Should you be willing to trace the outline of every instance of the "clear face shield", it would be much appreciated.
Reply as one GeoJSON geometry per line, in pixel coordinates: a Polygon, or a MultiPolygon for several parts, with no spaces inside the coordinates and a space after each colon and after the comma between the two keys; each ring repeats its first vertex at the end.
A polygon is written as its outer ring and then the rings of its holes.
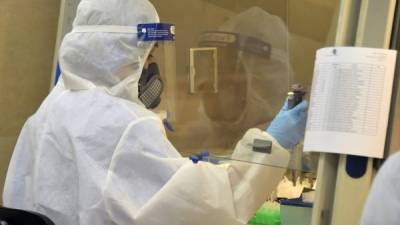
{"type": "Polygon", "coordinates": [[[161,101],[164,89],[167,82],[167,78],[173,76],[175,73],[175,66],[167,66],[175,60],[175,26],[167,23],[154,23],[150,24],[139,24],[137,28],[138,34],[138,44],[152,44],[153,46],[146,60],[145,60],[141,76],[139,82],[139,98],[146,108],[153,109],[162,106],[161,101]]]}

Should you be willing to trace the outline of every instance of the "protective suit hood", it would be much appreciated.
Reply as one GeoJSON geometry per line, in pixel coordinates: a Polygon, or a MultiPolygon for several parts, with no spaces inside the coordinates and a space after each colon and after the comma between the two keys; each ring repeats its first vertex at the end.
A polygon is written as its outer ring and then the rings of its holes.
{"type": "MultiPolygon", "coordinates": [[[[239,49],[238,60],[235,60],[236,64],[236,70],[232,73],[242,74],[242,86],[245,97],[240,101],[244,103],[240,108],[241,112],[236,115],[232,116],[235,120],[229,120],[227,123],[231,128],[234,123],[239,127],[244,127],[248,128],[262,124],[263,125],[268,121],[272,120],[275,114],[279,111],[281,102],[286,98],[291,77],[293,74],[290,64],[288,42],[289,34],[287,26],[280,17],[273,15],[258,7],[252,7],[232,17],[219,27],[217,31],[237,34],[243,36],[257,39],[272,46],[269,58],[263,57],[248,51],[239,49]],[[243,65],[243,71],[239,70],[243,65]]],[[[206,108],[206,112],[212,120],[218,122],[228,117],[225,111],[227,107],[222,104],[211,104],[210,111],[206,108]],[[224,113],[218,115],[213,110],[224,113]],[[221,109],[216,107],[220,105],[221,109]]],[[[235,89],[234,93],[228,95],[220,98],[227,99],[231,96],[237,95],[239,89],[235,89]]],[[[231,105],[233,110],[227,110],[231,112],[238,108],[236,103],[231,105]]],[[[232,102],[238,102],[238,99],[233,99],[232,102]]],[[[228,62],[229,58],[224,59],[228,62]]],[[[231,76],[229,73],[229,80],[231,76]]],[[[221,87],[219,91],[221,94],[221,87]]]]}
{"type": "Polygon", "coordinates": [[[146,59],[154,43],[150,42],[146,43],[138,43],[137,35],[130,33],[117,32],[112,28],[127,28],[131,27],[134,31],[137,25],[143,23],[159,23],[159,17],[154,7],[149,1],[129,0],[82,0],[78,7],[77,14],[73,24],[73,31],[65,36],[59,51],[59,61],[63,80],[66,88],[70,90],[85,90],[94,88],[98,88],[113,96],[120,97],[143,105],[138,98],[138,82],[146,59]],[[99,28],[103,31],[83,32],[75,32],[82,28],[99,28]]]}

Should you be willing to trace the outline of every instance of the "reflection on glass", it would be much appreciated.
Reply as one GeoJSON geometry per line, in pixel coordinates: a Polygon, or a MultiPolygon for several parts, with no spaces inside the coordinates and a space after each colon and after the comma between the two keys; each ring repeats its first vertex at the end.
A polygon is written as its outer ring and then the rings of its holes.
{"type": "Polygon", "coordinates": [[[193,94],[200,92],[203,93],[218,93],[218,49],[214,47],[202,47],[200,48],[191,48],[190,51],[190,93],[193,94]]]}
{"type": "Polygon", "coordinates": [[[203,150],[207,150],[216,155],[229,155],[237,142],[247,129],[254,127],[265,129],[282,105],[291,84],[300,83],[309,88],[312,78],[314,55],[316,49],[328,45],[335,30],[335,12],[338,7],[338,1],[324,0],[290,0],[262,1],[250,0],[246,1],[232,0],[173,0],[169,1],[151,0],[158,10],[163,21],[167,21],[176,24],[176,72],[174,76],[166,77],[166,92],[170,91],[169,95],[162,98],[171,113],[171,121],[176,131],[168,133],[170,140],[184,156],[203,150]]]}
{"type": "Polygon", "coordinates": [[[207,140],[209,148],[220,148],[229,151],[244,132],[249,128],[258,126],[264,128],[277,112],[286,95],[289,79],[289,73],[287,47],[287,28],[279,17],[272,15],[257,7],[253,7],[233,17],[218,27],[216,31],[206,31],[200,36],[199,45],[206,47],[216,47],[218,55],[218,93],[202,93],[201,100],[203,109],[208,118],[212,134],[207,140]]]}

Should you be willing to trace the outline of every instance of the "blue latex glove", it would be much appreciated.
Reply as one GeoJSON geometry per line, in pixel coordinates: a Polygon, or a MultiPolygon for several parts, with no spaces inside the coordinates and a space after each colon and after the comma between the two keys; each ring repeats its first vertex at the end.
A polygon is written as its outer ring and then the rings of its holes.
{"type": "Polygon", "coordinates": [[[306,124],[308,104],[307,101],[303,101],[291,109],[288,109],[288,105],[286,101],[280,112],[277,114],[266,131],[277,140],[280,145],[287,149],[293,149],[298,142],[304,137],[306,124]]]}
{"type": "Polygon", "coordinates": [[[194,164],[196,164],[200,161],[209,161],[209,159],[210,155],[208,151],[203,151],[199,154],[195,155],[190,155],[189,158],[194,164]]]}

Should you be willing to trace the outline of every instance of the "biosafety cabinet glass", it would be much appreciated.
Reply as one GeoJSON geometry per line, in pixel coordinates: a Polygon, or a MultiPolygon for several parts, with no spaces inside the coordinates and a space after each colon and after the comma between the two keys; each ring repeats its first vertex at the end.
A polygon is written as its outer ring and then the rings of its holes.
{"type": "Polygon", "coordinates": [[[255,127],[265,129],[280,109],[292,84],[301,84],[308,89],[311,84],[315,51],[319,48],[331,44],[335,33],[339,1],[323,0],[248,0],[244,1],[238,0],[151,0],[157,9],[162,19],[176,25],[176,75],[166,78],[167,86],[165,92],[169,98],[163,98],[164,104],[168,104],[169,118],[175,132],[166,132],[174,146],[184,155],[206,150],[212,154],[229,155],[233,150],[237,142],[248,129],[255,127]]]}

